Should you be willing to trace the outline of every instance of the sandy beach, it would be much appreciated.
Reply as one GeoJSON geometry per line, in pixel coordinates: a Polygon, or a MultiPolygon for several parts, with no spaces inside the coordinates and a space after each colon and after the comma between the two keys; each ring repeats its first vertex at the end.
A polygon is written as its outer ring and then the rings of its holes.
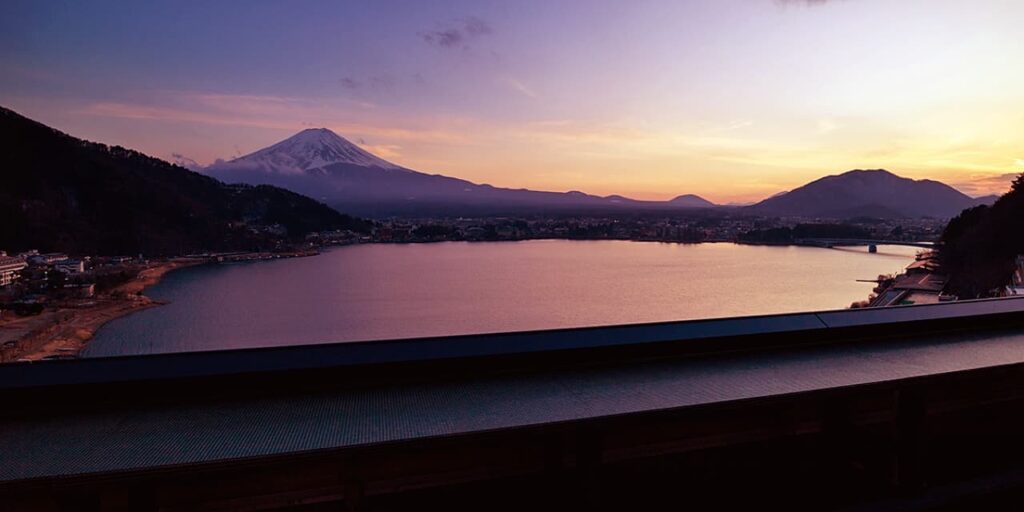
{"type": "Polygon", "coordinates": [[[142,294],[147,288],[159,282],[167,273],[180,268],[202,264],[206,260],[194,259],[174,259],[154,263],[144,269],[132,280],[94,298],[75,305],[49,309],[38,316],[5,318],[0,323],[0,362],[20,361],[33,361],[53,357],[75,357],[86,346],[88,342],[103,325],[114,319],[162,304],[142,294]]]}

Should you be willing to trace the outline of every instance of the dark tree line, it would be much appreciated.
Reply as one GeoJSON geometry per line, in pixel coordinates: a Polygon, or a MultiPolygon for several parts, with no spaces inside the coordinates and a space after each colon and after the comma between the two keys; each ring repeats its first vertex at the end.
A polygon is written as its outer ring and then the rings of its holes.
{"type": "Polygon", "coordinates": [[[367,232],[369,223],[340,213],[310,198],[271,186],[228,186],[214,179],[122,147],[113,147],[76,139],[0,107],[0,150],[5,162],[0,171],[0,248],[13,252],[30,249],[97,255],[171,255],[208,250],[243,250],[271,246],[282,237],[266,227],[283,228],[287,238],[301,239],[309,231],[344,229],[367,232]]]}
{"type": "Polygon", "coordinates": [[[784,227],[752,230],[741,235],[739,240],[750,243],[775,244],[789,244],[801,239],[814,238],[832,238],[861,239],[870,238],[871,233],[867,230],[858,226],[846,224],[799,224],[793,227],[784,227]]]}
{"type": "Polygon", "coordinates": [[[1024,173],[1013,182],[1011,190],[991,206],[980,206],[968,209],[950,221],[941,238],[941,247],[939,253],[939,262],[944,273],[950,276],[948,290],[962,298],[974,298],[988,296],[1010,282],[1017,256],[1024,254],[1024,173]]]}

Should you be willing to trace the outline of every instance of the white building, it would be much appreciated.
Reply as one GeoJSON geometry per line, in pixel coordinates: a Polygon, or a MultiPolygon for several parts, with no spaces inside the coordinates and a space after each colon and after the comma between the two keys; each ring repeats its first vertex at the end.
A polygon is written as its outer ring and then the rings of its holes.
{"type": "Polygon", "coordinates": [[[46,254],[38,254],[28,257],[28,260],[31,264],[40,266],[51,265],[70,259],[67,255],[62,253],[48,253],[46,254]]]}
{"type": "Polygon", "coordinates": [[[21,271],[28,266],[24,258],[16,257],[8,257],[4,252],[4,256],[0,256],[0,287],[8,286],[16,281],[20,276],[21,271]]]}
{"type": "Polygon", "coordinates": [[[54,263],[54,268],[59,271],[66,274],[77,274],[85,272],[85,262],[77,259],[66,259],[54,263]]]}

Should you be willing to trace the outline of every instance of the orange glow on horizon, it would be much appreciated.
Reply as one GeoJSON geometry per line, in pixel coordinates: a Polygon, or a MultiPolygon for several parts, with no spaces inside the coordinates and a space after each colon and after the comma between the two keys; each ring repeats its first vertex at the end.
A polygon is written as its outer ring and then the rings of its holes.
{"type": "MultiPolygon", "coordinates": [[[[855,169],[883,168],[908,178],[941,180],[973,196],[1004,192],[1024,167],[1024,51],[1019,43],[1024,2],[982,0],[984,6],[962,2],[818,2],[798,8],[773,1],[672,2],[656,0],[634,6],[597,2],[589,7],[545,2],[529,5],[531,15],[483,6],[474,15],[486,27],[451,47],[421,38],[423,31],[470,13],[435,14],[413,10],[381,14],[370,5],[325,3],[281,22],[304,38],[287,37],[289,32],[261,33],[237,48],[221,45],[224,26],[198,15],[194,26],[125,24],[125,32],[100,30],[108,18],[136,16],[135,9],[67,7],[42,27],[17,27],[6,37],[33,42],[1,63],[0,104],[76,136],[129,147],[166,159],[179,154],[203,165],[253,152],[309,127],[327,127],[383,158],[415,170],[501,186],[661,200],[693,193],[718,203],[756,201],[823,176],[855,169]],[[408,29],[394,37],[376,39],[358,31],[338,31],[332,19],[362,10],[368,22],[408,29]],[[307,51],[313,48],[364,48],[366,52],[307,51]],[[147,26],[146,37],[127,37],[147,26]]],[[[218,13],[231,19],[251,16],[256,27],[267,14],[226,11],[218,13]]]]}

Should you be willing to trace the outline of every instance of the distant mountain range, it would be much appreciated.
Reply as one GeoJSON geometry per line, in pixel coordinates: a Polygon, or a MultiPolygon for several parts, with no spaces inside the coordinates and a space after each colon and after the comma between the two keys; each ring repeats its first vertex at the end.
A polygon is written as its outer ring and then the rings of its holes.
{"type": "Polygon", "coordinates": [[[535,213],[593,213],[615,211],[661,211],[726,208],[757,215],[842,219],[856,217],[892,218],[953,217],[965,208],[994,202],[997,195],[974,199],[938,181],[906,179],[884,170],[857,170],[823,178],[748,206],[731,205],[719,206],[693,194],[681,195],[669,201],[641,201],[617,195],[598,196],[576,191],[554,192],[501,188],[441,175],[418,172],[381,159],[326,128],[305,130],[279,143],[227,162],[220,161],[203,171],[225,182],[276,185],[314,198],[345,212],[367,216],[485,215],[535,213]]]}
{"type": "Polygon", "coordinates": [[[561,193],[496,187],[441,175],[422,173],[393,164],[373,155],[328,129],[306,129],[279,143],[227,162],[218,162],[204,171],[225,182],[275,185],[307,195],[348,213],[370,216],[411,215],[476,215],[510,213],[547,213],[641,209],[689,209],[714,207],[713,203],[694,195],[682,195],[669,201],[640,201],[616,195],[603,197],[575,191],[561,193]]]}
{"type": "Polygon", "coordinates": [[[839,175],[824,177],[788,192],[773,196],[747,208],[751,212],[764,215],[810,217],[840,219],[858,217],[889,218],[918,218],[923,217],[952,218],[965,209],[982,204],[992,204],[999,196],[972,198],[941,182],[930,180],[916,180],[900,177],[886,170],[853,170],[839,175]]]}
{"type": "Polygon", "coordinates": [[[34,248],[83,254],[178,254],[202,250],[261,248],[284,237],[299,237],[308,232],[329,229],[368,230],[368,222],[338,212],[380,216],[408,216],[691,211],[841,219],[855,217],[953,217],[966,208],[995,201],[995,196],[973,199],[940,182],[902,178],[883,170],[857,171],[826,177],[749,206],[718,206],[696,195],[681,195],[669,201],[640,201],[620,196],[597,196],[575,191],[562,193],[500,188],[445,176],[421,173],[387,162],[325,129],[306,130],[282,142],[249,155],[204,169],[223,181],[251,184],[232,187],[212,178],[124,148],[82,141],[0,107],[0,148],[6,159],[0,178],[0,248],[12,251],[34,248]]]}
{"type": "Polygon", "coordinates": [[[329,229],[368,229],[367,222],[343,215],[325,205],[298,194],[271,186],[230,186],[208,177],[122,147],[93,143],[74,138],[0,107],[0,152],[5,156],[0,178],[0,250],[19,251],[30,249],[97,255],[129,254],[172,255],[208,250],[271,248],[275,242],[284,238],[301,238],[308,232],[329,229]]]}

